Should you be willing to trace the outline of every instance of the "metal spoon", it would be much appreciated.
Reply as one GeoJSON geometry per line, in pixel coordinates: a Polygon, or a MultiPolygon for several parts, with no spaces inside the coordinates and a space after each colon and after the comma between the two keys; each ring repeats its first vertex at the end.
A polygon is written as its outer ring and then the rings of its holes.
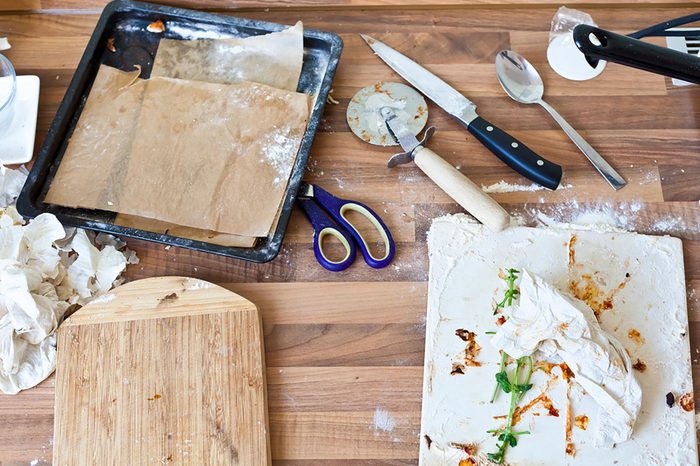
{"type": "Polygon", "coordinates": [[[598,171],[616,191],[627,184],[623,177],[591,146],[583,138],[556,110],[543,100],[544,86],[541,77],[532,65],[522,56],[516,52],[508,50],[503,50],[496,55],[496,71],[498,79],[503,88],[512,99],[521,103],[530,104],[536,103],[542,106],[553,118],[598,171]]]}

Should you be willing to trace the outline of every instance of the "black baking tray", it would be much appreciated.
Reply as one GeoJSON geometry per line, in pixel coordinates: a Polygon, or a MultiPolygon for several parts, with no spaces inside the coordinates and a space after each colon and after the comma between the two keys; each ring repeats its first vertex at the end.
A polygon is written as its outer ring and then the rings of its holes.
{"type": "Polygon", "coordinates": [[[141,65],[141,78],[149,78],[154,58],[161,38],[184,39],[259,35],[286,29],[285,25],[139,2],[116,0],[106,6],[97,24],[36,159],[17,202],[17,209],[23,216],[32,218],[46,212],[54,214],[63,224],[135,238],[257,262],[266,262],[275,258],[280,249],[313,142],[332,82],[343,45],[342,40],[336,34],[308,29],[304,29],[304,61],[297,91],[317,97],[291,175],[277,228],[266,238],[260,239],[254,248],[229,247],[158,233],[114,225],[115,212],[70,208],[44,203],[45,195],[60,163],[67,144],[87,98],[99,66],[104,64],[128,71],[134,70],[134,65],[141,65]],[[166,23],[166,31],[160,35],[146,31],[147,24],[159,19],[166,23]],[[118,46],[115,54],[107,49],[107,42],[111,37],[118,46]]]}

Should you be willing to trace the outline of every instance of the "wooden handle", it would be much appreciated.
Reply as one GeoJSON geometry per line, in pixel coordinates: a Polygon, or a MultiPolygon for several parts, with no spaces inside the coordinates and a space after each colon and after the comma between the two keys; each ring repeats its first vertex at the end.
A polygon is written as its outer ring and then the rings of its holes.
{"type": "Polygon", "coordinates": [[[493,231],[501,231],[510,224],[510,216],[507,211],[458,170],[430,149],[423,148],[418,150],[414,161],[426,175],[430,178],[454,200],[476,218],[493,231]]]}

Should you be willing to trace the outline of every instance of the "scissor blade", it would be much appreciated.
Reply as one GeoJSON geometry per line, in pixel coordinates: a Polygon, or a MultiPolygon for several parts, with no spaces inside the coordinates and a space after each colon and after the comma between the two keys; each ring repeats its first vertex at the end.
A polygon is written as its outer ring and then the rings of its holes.
{"type": "Polygon", "coordinates": [[[369,36],[361,34],[362,37],[375,54],[401,76],[448,113],[468,126],[471,121],[477,118],[476,105],[444,81],[414,61],[383,43],[369,36]]]}

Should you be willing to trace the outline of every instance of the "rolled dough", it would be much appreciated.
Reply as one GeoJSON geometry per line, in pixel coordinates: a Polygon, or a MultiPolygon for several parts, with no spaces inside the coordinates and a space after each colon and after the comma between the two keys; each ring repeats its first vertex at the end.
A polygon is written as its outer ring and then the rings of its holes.
{"type": "Polygon", "coordinates": [[[686,296],[681,241],[676,238],[649,236],[623,232],[585,231],[516,227],[495,233],[469,221],[465,215],[436,218],[429,232],[430,269],[420,449],[420,465],[456,465],[467,456],[463,445],[473,445],[479,464],[488,464],[485,454],[496,451],[497,439],[485,431],[502,427],[503,419],[493,418],[508,413],[508,399],[502,392],[494,403],[490,402],[500,357],[488,334],[498,328],[492,304],[503,296],[504,282],[499,276],[499,270],[509,268],[526,269],[540,276],[561,291],[581,296],[598,313],[601,327],[619,340],[634,360],[644,362],[646,370],[634,373],[642,388],[642,406],[631,439],[610,449],[594,447],[594,438],[599,417],[598,405],[571,379],[570,396],[572,418],[584,414],[591,422],[587,429],[572,427],[572,440],[577,454],[573,457],[565,454],[565,433],[567,386],[557,367],[549,374],[542,370],[535,370],[531,381],[534,385],[519,405],[525,405],[543,393],[550,398],[558,416],[537,405],[522,415],[516,429],[529,430],[533,434],[520,436],[518,446],[507,449],[505,462],[512,465],[572,465],[619,464],[698,465],[694,412],[686,412],[676,404],[673,408],[666,407],[666,393],[673,392],[677,400],[684,393],[693,392],[691,373],[686,296]],[[464,366],[463,373],[451,375],[455,363],[465,360],[465,343],[456,333],[457,328],[473,332],[480,350],[474,359],[480,365],[464,366]]]}

